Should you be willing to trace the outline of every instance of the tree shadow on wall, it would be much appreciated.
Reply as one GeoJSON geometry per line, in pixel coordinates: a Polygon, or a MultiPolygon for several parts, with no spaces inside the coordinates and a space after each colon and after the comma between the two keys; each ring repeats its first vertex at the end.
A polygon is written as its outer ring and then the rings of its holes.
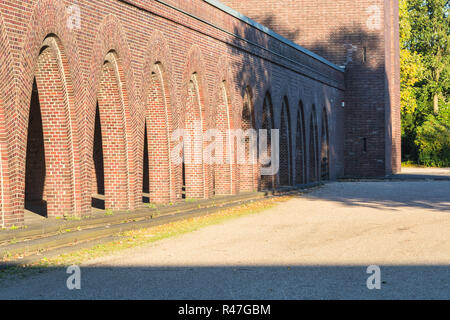
{"type": "MultiPolygon", "coordinates": [[[[346,104],[343,117],[345,132],[344,142],[345,158],[345,176],[361,176],[365,177],[384,176],[386,171],[386,156],[384,147],[386,139],[392,140],[392,133],[391,128],[386,129],[386,123],[392,119],[387,118],[385,103],[391,100],[387,88],[388,79],[385,68],[385,50],[382,40],[376,32],[367,32],[361,25],[353,27],[344,27],[329,34],[327,41],[314,43],[307,49],[323,57],[340,66],[346,66],[345,77],[345,82],[348,93],[345,97],[346,104]]],[[[236,77],[236,89],[243,97],[247,86],[252,87],[254,95],[253,99],[256,122],[256,127],[260,129],[262,104],[266,92],[259,92],[254,88],[274,88],[278,85],[272,77],[271,64],[286,64],[295,68],[295,64],[270,52],[274,51],[288,56],[289,60],[294,60],[301,65],[304,55],[300,53],[296,56],[294,49],[285,47],[279,40],[261,32],[250,25],[243,24],[235,27],[234,32],[237,36],[233,42],[231,52],[234,57],[232,67],[236,77]]],[[[273,101],[274,113],[279,114],[281,104],[277,101],[273,101]]],[[[265,17],[265,22],[269,25],[275,21],[273,17],[265,17]]],[[[290,101],[290,108],[295,108],[298,101],[290,101]]],[[[338,102],[333,102],[332,109],[338,107],[338,102]]],[[[398,150],[396,143],[401,143],[394,140],[394,150],[398,150]]],[[[300,31],[296,30],[294,35],[298,36],[300,31]]]]}

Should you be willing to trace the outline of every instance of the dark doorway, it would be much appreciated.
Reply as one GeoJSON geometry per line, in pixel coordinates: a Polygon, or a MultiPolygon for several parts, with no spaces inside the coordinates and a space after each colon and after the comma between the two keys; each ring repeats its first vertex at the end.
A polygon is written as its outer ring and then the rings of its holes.
{"type": "Polygon", "coordinates": [[[182,199],[186,199],[186,169],[184,156],[184,152],[183,151],[182,168],[182,199]]]}
{"type": "Polygon", "coordinates": [[[96,194],[93,195],[92,200],[92,207],[100,209],[105,209],[105,200],[104,198],[105,194],[104,179],[104,168],[103,151],[102,132],[101,125],[99,108],[98,103],[96,108],[95,125],[94,137],[93,154],[93,159],[95,171],[96,183],[96,194]]]}
{"type": "Polygon", "coordinates": [[[297,185],[306,184],[306,161],[305,157],[307,153],[306,151],[305,130],[303,107],[302,102],[300,102],[298,114],[297,119],[297,123],[296,146],[296,179],[295,184],[297,185]]]}
{"type": "Polygon", "coordinates": [[[39,100],[39,95],[37,87],[36,80],[34,80],[30,106],[28,129],[25,180],[25,209],[45,217],[47,216],[47,205],[45,197],[45,182],[46,172],[45,153],[42,118],[39,100]]]}
{"type": "Polygon", "coordinates": [[[317,133],[315,119],[315,113],[313,112],[311,116],[310,125],[310,132],[309,153],[309,181],[310,183],[317,182],[318,180],[317,167],[318,169],[317,158],[317,139],[316,135],[317,133]]]}
{"type": "Polygon", "coordinates": [[[150,203],[150,185],[149,178],[150,180],[149,173],[149,156],[148,139],[147,122],[145,122],[144,146],[143,159],[143,202],[146,203],[150,203]]]}

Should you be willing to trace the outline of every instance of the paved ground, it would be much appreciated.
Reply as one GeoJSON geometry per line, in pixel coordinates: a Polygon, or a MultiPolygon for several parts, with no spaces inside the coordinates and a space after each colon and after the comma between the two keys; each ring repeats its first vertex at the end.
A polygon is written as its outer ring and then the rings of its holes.
{"type": "Polygon", "coordinates": [[[83,298],[144,299],[394,299],[450,299],[450,181],[411,181],[395,182],[332,183],[317,191],[282,204],[263,213],[230,221],[175,238],[164,240],[146,247],[132,249],[90,262],[82,267],[82,290],[69,292],[66,287],[67,273],[59,269],[23,280],[13,280],[0,283],[0,298],[51,298],[74,299],[83,298]],[[366,288],[367,267],[374,264],[381,266],[382,289],[370,291],[366,288]]]}
{"type": "Polygon", "coordinates": [[[398,174],[392,176],[392,178],[397,179],[410,179],[441,180],[445,180],[450,181],[450,168],[425,168],[409,167],[407,168],[402,168],[402,172],[398,174]]]}

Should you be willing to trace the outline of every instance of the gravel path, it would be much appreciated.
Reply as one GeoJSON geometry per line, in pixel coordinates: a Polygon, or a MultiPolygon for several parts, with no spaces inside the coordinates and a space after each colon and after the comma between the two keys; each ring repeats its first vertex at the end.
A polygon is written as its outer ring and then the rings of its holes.
{"type": "Polygon", "coordinates": [[[82,268],[82,290],[70,291],[66,288],[67,273],[59,269],[22,280],[8,281],[0,285],[0,298],[49,298],[76,299],[80,298],[147,299],[390,299],[422,299],[433,298],[450,299],[450,181],[413,181],[407,182],[382,182],[332,183],[317,191],[289,201],[262,213],[233,220],[178,237],[164,240],[145,247],[131,249],[88,262],[82,268]],[[366,281],[369,276],[366,272],[368,265],[380,265],[382,282],[382,290],[367,290],[366,281]]]}

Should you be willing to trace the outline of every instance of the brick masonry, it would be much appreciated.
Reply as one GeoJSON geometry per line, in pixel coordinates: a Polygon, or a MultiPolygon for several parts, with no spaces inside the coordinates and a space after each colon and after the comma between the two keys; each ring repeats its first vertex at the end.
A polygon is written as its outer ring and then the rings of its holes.
{"type": "MultiPolygon", "coordinates": [[[[0,9],[0,226],[23,224],[25,207],[36,212],[45,204],[47,217],[91,214],[93,195],[103,193],[105,209],[132,210],[143,206],[143,192],[148,193],[152,203],[182,202],[184,198],[204,198],[250,191],[266,187],[315,181],[321,177],[323,154],[329,154],[328,165],[330,180],[348,173],[363,175],[385,174],[390,170],[384,160],[398,157],[398,145],[391,146],[386,134],[397,135],[397,118],[389,104],[396,99],[396,88],[386,84],[396,80],[396,41],[374,54],[369,51],[368,61],[383,72],[350,69],[345,73],[205,1],[199,0],[28,0],[1,0],[0,9]],[[204,133],[216,127],[221,133],[228,129],[281,128],[281,169],[278,175],[261,179],[258,165],[209,165],[202,158],[199,163],[181,165],[173,161],[174,152],[185,158],[191,156],[193,150],[186,144],[180,150],[178,142],[171,139],[175,129],[186,128],[193,141],[200,138],[190,129],[198,124],[204,133]],[[363,99],[364,84],[382,100],[361,107],[351,100],[363,99]],[[360,137],[366,135],[376,152],[368,148],[367,154],[354,156],[360,137]],[[344,99],[349,101],[346,109],[340,106],[344,99]],[[384,68],[388,52],[390,68],[384,68]],[[327,134],[323,134],[325,118],[327,134]]],[[[224,134],[223,159],[231,159],[233,152],[224,134]]],[[[391,18],[385,37],[395,37],[395,19],[391,18]]],[[[322,30],[316,30],[316,40],[322,40],[322,30]]],[[[268,4],[261,0],[256,7],[268,8],[268,4]]],[[[252,16],[251,12],[230,3],[237,9],[252,16]]],[[[311,42],[300,38],[299,44],[309,46],[311,42]]],[[[318,52],[337,64],[333,56],[318,52]]],[[[341,12],[332,12],[336,17],[341,19],[341,12]]],[[[283,30],[268,24],[283,35],[283,30]]]]}
{"type": "Polygon", "coordinates": [[[346,65],[345,122],[345,176],[383,176],[400,170],[401,151],[400,104],[398,0],[361,0],[357,1],[339,0],[223,0],[224,3],[289,39],[341,66],[346,65]]]}

